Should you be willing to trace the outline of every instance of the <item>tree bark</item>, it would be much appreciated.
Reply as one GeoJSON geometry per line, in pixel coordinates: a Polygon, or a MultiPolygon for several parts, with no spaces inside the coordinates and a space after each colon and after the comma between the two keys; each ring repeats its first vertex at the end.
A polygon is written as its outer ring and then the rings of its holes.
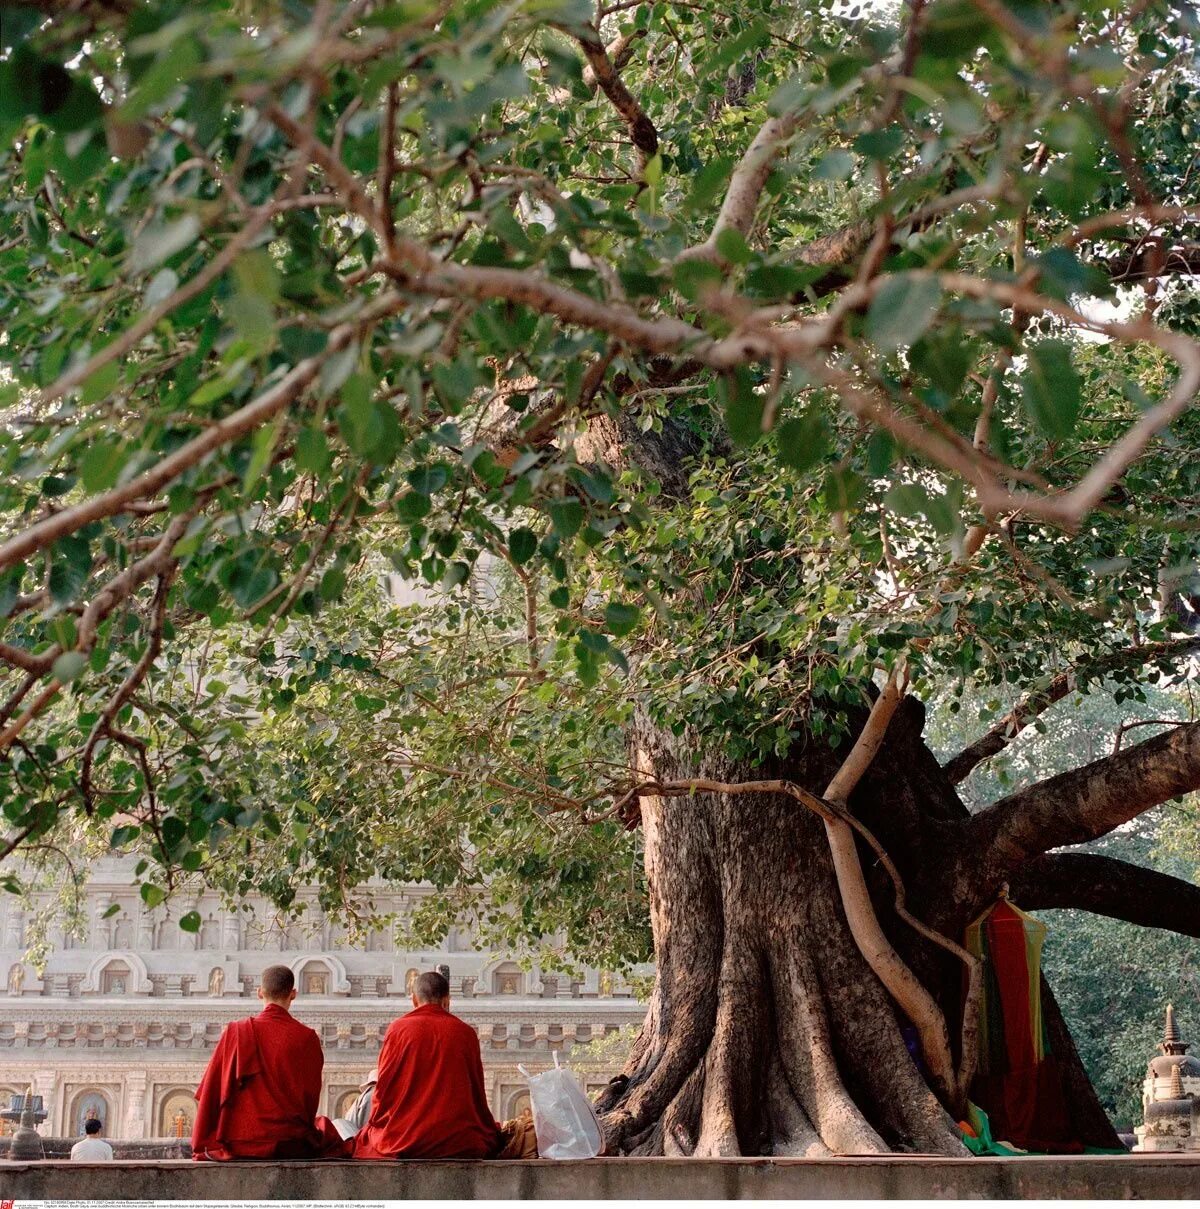
{"type": "MultiPolygon", "coordinates": [[[[905,1041],[905,1021],[859,951],[845,919],[823,822],[784,794],[698,794],[688,797],[641,797],[657,975],[646,1023],[625,1069],[597,1102],[611,1152],[707,1156],[750,1154],[828,1155],[897,1152],[966,1154],[952,1120],[905,1041]]],[[[945,889],[924,876],[968,830],[968,815],[920,737],[923,712],[917,702],[903,703],[881,749],[848,805],[875,832],[901,871],[914,912],[960,940],[971,903],[930,905],[945,889]]],[[[636,773],[643,781],[787,779],[821,793],[846,753],[811,739],[789,759],[752,768],[735,766],[688,735],[676,737],[640,717],[632,737],[636,773]]],[[[936,998],[954,1033],[961,1018],[963,965],[912,932],[891,910],[891,888],[869,848],[860,843],[859,853],[875,909],[890,942],[936,998]]],[[[1053,1044],[1091,1145],[1116,1145],[1115,1136],[1089,1084],[1047,985],[1042,987],[1053,1044]]]]}

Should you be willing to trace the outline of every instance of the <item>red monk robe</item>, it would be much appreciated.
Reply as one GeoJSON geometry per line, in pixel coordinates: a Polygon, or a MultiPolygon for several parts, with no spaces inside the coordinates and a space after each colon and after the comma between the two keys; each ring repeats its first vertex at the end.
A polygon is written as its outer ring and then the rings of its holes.
{"type": "Polygon", "coordinates": [[[269,1003],[258,1016],[235,1022],[225,1029],[213,1053],[197,1093],[198,1106],[192,1138],[193,1159],[299,1159],[348,1157],[349,1149],[327,1118],[316,1116],[321,1087],[323,1052],[317,1034],[276,1003],[269,1003]]]}
{"type": "Polygon", "coordinates": [[[488,1158],[499,1151],[499,1130],[487,1106],[479,1042],[474,1030],[439,1004],[426,1002],[392,1023],[387,1032],[378,1063],[379,1078],[369,1121],[354,1139],[354,1159],[488,1158]]]}

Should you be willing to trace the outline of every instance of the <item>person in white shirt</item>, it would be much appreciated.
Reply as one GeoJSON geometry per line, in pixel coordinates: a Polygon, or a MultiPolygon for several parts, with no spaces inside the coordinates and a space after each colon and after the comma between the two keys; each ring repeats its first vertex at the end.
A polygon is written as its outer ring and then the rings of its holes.
{"type": "Polygon", "coordinates": [[[73,1146],[70,1157],[71,1161],[90,1162],[113,1161],[113,1151],[111,1145],[99,1137],[102,1127],[101,1121],[97,1119],[88,1119],[85,1124],[86,1137],[73,1146]]]}

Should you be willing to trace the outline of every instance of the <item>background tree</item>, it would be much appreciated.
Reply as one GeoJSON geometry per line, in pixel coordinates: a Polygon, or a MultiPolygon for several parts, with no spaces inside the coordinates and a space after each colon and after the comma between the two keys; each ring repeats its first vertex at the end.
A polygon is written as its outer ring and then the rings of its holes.
{"type": "MultiPolygon", "coordinates": [[[[377,866],[432,869],[439,884],[513,889],[529,931],[617,928],[633,941],[637,879],[603,862],[640,819],[657,977],[646,1024],[625,1073],[601,1100],[610,1144],[623,1150],[697,1154],[961,1149],[954,1128],[974,1072],[974,969],[955,939],[1006,883],[1144,925],[1192,929],[1196,887],[1131,865],[1052,850],[1094,839],[1200,783],[1200,725],[1188,721],[967,813],[954,787],[1067,692],[1181,675],[1191,654],[1200,359],[1188,278],[1195,261],[1193,9],[1162,0],[1115,14],[1100,4],[941,0],[864,13],[827,3],[690,5],[327,1],[251,5],[97,2],[47,21],[35,5],[6,9],[0,77],[5,428],[0,464],[2,660],[11,670],[0,717],[6,856],[81,819],[144,853],[142,896],[153,906],[189,874],[238,887],[234,845],[276,892],[332,862],[331,902],[377,866]],[[438,616],[330,644],[325,623],[379,557],[452,595],[438,616]],[[924,743],[917,691],[969,682],[1019,691],[985,704],[981,739],[941,766],[924,743]],[[361,811],[313,778],[343,726],[362,775],[361,811]],[[499,599],[481,608],[466,593],[487,559],[499,599]],[[201,676],[215,637],[228,647],[231,678],[201,676]],[[511,821],[523,856],[487,856],[511,821]],[[573,886],[560,904],[525,885],[573,886]]],[[[1047,988],[1046,1014],[1085,1142],[1114,1140],[1047,988]]]]}

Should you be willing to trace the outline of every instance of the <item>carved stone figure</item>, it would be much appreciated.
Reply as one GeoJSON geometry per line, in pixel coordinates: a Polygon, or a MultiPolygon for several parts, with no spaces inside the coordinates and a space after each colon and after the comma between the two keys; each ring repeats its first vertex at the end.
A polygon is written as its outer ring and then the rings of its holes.
{"type": "Polygon", "coordinates": [[[23,931],[23,914],[14,904],[10,904],[6,920],[4,942],[4,948],[11,950],[17,950],[22,947],[23,931]]]}
{"type": "Polygon", "coordinates": [[[225,973],[222,967],[214,967],[210,974],[208,985],[208,994],[213,997],[218,997],[222,995],[224,991],[225,981],[225,973]]]}

